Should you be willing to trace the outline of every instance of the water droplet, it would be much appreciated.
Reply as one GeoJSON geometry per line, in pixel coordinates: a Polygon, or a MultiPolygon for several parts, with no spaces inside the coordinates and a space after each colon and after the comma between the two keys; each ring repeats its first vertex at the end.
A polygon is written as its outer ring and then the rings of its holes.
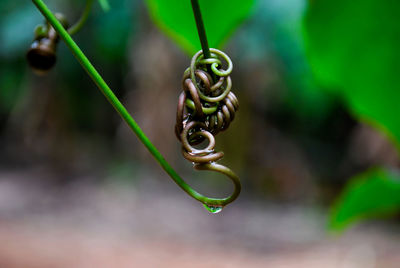
{"type": "Polygon", "coordinates": [[[203,205],[207,210],[208,211],[211,213],[216,214],[222,211],[223,207],[224,206],[218,206],[203,204],[203,205]]]}

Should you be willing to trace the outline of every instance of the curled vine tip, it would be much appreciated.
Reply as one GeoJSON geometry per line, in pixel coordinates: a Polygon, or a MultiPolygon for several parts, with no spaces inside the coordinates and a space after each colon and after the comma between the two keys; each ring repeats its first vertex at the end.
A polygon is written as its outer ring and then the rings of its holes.
{"type": "MultiPolygon", "coordinates": [[[[37,26],[35,29],[35,35],[34,40],[30,48],[27,53],[26,57],[29,64],[35,73],[39,74],[43,74],[48,72],[52,68],[53,68],[56,62],[56,52],[57,44],[59,41],[59,37],[57,33],[51,25],[46,21],[45,24],[37,26]]],[[[62,14],[56,13],[56,18],[60,21],[64,28],[68,28],[68,22],[62,14]]]]}
{"type": "Polygon", "coordinates": [[[216,143],[215,137],[218,133],[227,129],[235,117],[236,112],[239,107],[238,99],[232,91],[232,82],[230,77],[233,67],[232,61],[225,53],[212,47],[210,50],[211,54],[209,58],[205,58],[203,51],[197,52],[192,58],[190,67],[184,72],[182,84],[183,84],[183,90],[179,97],[176,118],[175,133],[178,139],[182,144],[182,155],[189,161],[193,163],[195,169],[213,171],[221,173],[225,175],[233,181],[235,188],[234,192],[230,197],[223,199],[206,198],[201,200],[209,211],[215,213],[221,211],[223,206],[231,202],[237,198],[241,187],[239,179],[233,171],[226,167],[216,163],[219,160],[224,156],[223,152],[217,152],[214,148],[216,143]],[[197,148],[201,146],[205,140],[207,145],[200,149],[197,148]],[[225,64],[227,69],[223,69],[225,64]],[[216,78],[214,82],[213,76],[216,78]]]}
{"type": "MultiPolygon", "coordinates": [[[[76,58],[111,104],[150,152],[154,158],[173,180],[190,196],[206,205],[215,212],[236,199],[240,193],[241,187],[240,181],[237,175],[226,167],[215,162],[223,156],[223,152],[214,152],[215,141],[214,136],[220,131],[226,130],[233,119],[238,107],[237,97],[231,91],[232,85],[229,75],[232,70],[231,60],[222,52],[211,48],[212,59],[205,59],[200,52],[196,54],[189,69],[184,74],[184,90],[179,100],[177,119],[176,132],[179,139],[185,142],[183,152],[187,155],[189,160],[194,159],[194,168],[198,170],[207,170],[217,172],[225,175],[234,183],[234,191],[229,197],[219,199],[207,197],[197,192],[186,183],[169,164],[151,142],[113,92],[93,65],[74,41],[71,36],[48,8],[42,0],[32,0],[36,6],[63,40],[76,58]],[[205,149],[195,149],[195,145],[206,139],[210,142],[205,149]],[[228,68],[224,70],[222,60],[227,61],[228,68]],[[218,79],[213,80],[210,76],[211,71],[218,79]]],[[[39,28],[37,32],[44,32],[46,37],[49,27],[44,30],[39,28]]]]}

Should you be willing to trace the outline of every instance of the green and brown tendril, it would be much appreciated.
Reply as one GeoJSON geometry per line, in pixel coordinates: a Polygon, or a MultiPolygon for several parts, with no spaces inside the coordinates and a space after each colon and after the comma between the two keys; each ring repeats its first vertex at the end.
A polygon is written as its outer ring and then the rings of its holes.
{"type": "MultiPolygon", "coordinates": [[[[115,95],[108,85],[76,43],[71,36],[81,28],[88,15],[93,0],[87,0],[86,8],[80,20],[73,26],[67,30],[66,24],[56,15],[51,12],[42,0],[31,0],[47,20],[43,34],[36,34],[35,41],[46,41],[56,43],[60,37],[110,103],[136,135],[143,145],[147,148],[154,158],[179,187],[192,197],[202,203],[210,212],[215,213],[221,211],[223,207],[235,200],[240,193],[241,185],[238,176],[230,169],[216,162],[223,157],[223,152],[215,152],[215,135],[221,131],[226,130],[233,119],[239,106],[238,100],[231,90],[232,84],[230,76],[233,66],[229,57],[221,51],[216,49],[209,49],[208,46],[197,0],[191,0],[203,49],[194,55],[190,67],[185,71],[183,79],[183,91],[179,98],[175,131],[178,138],[182,143],[182,151],[185,158],[194,163],[194,168],[198,170],[205,170],[218,172],[225,175],[233,182],[234,188],[233,193],[225,198],[213,198],[205,196],[197,192],[180,177],[151,142],[127,110],[115,95]],[[195,149],[206,139],[209,143],[202,149],[195,149]],[[223,60],[227,66],[224,70],[223,60]]],[[[34,63],[45,72],[53,66],[44,65],[45,58],[37,57],[34,63]]]]}
{"type": "MultiPolygon", "coordinates": [[[[206,170],[219,172],[227,176],[235,182],[239,181],[238,177],[228,168],[222,165],[215,163],[224,156],[223,152],[216,152],[214,148],[215,146],[215,137],[219,132],[227,129],[234,118],[239,106],[238,100],[232,91],[232,82],[230,77],[233,67],[232,60],[223,52],[216,49],[210,49],[212,57],[205,59],[202,51],[197,52],[192,58],[190,67],[184,72],[182,84],[183,84],[183,90],[179,97],[177,109],[175,132],[178,139],[182,144],[182,154],[186,159],[194,164],[194,168],[198,170],[206,170]],[[207,140],[208,144],[202,149],[198,149],[193,147],[207,140]],[[227,69],[222,69],[222,59],[227,63],[227,69]]],[[[207,208],[212,211],[217,211],[221,206],[216,206],[208,205],[207,208]]]]}

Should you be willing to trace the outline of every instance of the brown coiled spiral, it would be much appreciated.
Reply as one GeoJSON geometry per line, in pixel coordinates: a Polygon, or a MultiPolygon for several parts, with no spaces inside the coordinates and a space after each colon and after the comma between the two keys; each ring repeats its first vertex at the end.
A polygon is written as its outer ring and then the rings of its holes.
{"type": "Polygon", "coordinates": [[[232,91],[232,82],[230,76],[233,67],[232,62],[228,56],[223,52],[219,50],[211,48],[211,58],[205,59],[202,51],[197,52],[193,57],[189,68],[184,72],[182,84],[183,84],[183,90],[179,97],[177,109],[175,132],[177,137],[182,143],[182,153],[185,158],[193,163],[196,169],[204,169],[205,164],[217,161],[223,157],[223,152],[217,152],[214,150],[215,144],[215,135],[222,131],[226,130],[232,122],[239,107],[238,100],[232,91]],[[208,145],[202,149],[196,149],[194,146],[199,144],[205,140],[208,140],[208,145]],[[225,60],[227,66],[225,70],[223,68],[221,59],[225,60]]]}

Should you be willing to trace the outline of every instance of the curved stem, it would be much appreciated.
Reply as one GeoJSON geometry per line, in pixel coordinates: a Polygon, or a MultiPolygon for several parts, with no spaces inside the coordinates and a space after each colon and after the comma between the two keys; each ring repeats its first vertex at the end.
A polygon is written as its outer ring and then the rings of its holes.
{"type": "Polygon", "coordinates": [[[93,2],[95,1],[93,0],[87,0],[85,8],[80,18],[74,25],[69,28],[68,33],[71,35],[73,35],[77,33],[83,26],[87,20],[89,16],[93,2]]]}
{"type": "Polygon", "coordinates": [[[40,11],[62,38],[73,54],[100,90],[115,109],[125,121],[156,160],[175,182],[179,186],[188,194],[195,199],[205,204],[210,205],[224,206],[236,199],[240,192],[240,187],[241,189],[239,178],[229,169],[221,165],[211,163],[201,166],[195,167],[198,169],[202,169],[207,166],[210,169],[224,174],[230,178],[234,185],[234,191],[232,195],[226,198],[220,199],[207,197],[199,193],[190,187],[177,173],[168,163],[157,149],[150,141],[126,109],[114,94],[102,77],[88,59],[54,15],[47,7],[42,0],[32,0],[40,11]]]}

